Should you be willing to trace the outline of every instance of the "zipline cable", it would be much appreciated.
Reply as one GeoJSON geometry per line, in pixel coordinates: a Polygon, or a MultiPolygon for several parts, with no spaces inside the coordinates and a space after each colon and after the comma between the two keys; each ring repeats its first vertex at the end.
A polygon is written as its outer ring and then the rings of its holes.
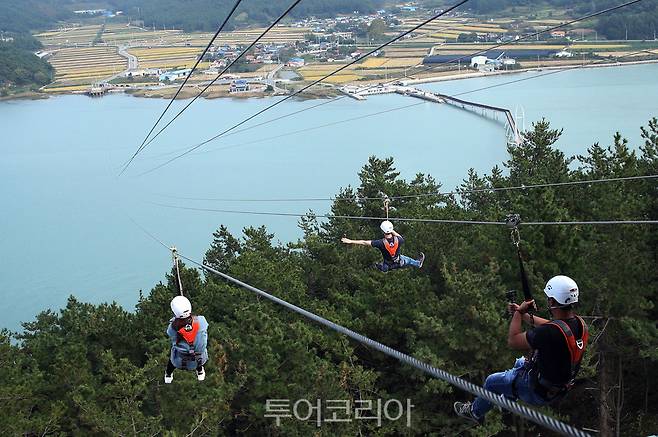
{"type": "Polygon", "coordinates": [[[252,48],[276,25],[295,7],[302,1],[300,0],[295,0],[271,25],[267,28],[244,50],[231,62],[188,103],[164,126],[147,142],[137,150],[126,166],[124,168],[121,173],[125,172],[128,166],[136,156],[139,153],[150,144],[170,125],[188,108],[226,72],[248,52],[252,48]]]}
{"type": "MultiPolygon", "coordinates": [[[[578,181],[574,181],[523,185],[507,187],[498,187],[471,189],[459,189],[447,192],[425,193],[396,196],[389,196],[389,200],[398,200],[428,197],[440,197],[453,195],[462,196],[466,194],[470,194],[488,192],[500,192],[532,189],[552,187],[561,187],[577,185],[587,185],[601,183],[654,179],[658,178],[658,174],[646,175],[624,177],[593,179],[578,181]]],[[[263,198],[247,199],[215,198],[200,198],[175,196],[159,194],[159,196],[180,200],[203,201],[236,202],[299,202],[322,201],[356,201],[383,200],[383,197],[364,197],[356,196],[352,197],[308,198],[277,198],[267,199],[263,198]]]]}
{"type": "Polygon", "coordinates": [[[178,89],[146,136],[136,151],[130,159],[125,165],[121,173],[128,167],[137,154],[141,151],[149,137],[164,116],[179,94],[193,73],[223,29],[235,11],[242,1],[243,0],[237,0],[214,35],[208,43],[201,55],[195,63],[190,72],[186,77],[178,89]]]}
{"type": "MultiPolygon", "coordinates": [[[[184,156],[210,142],[229,133],[238,127],[286,100],[300,93],[331,76],[357,62],[385,46],[391,44],[395,39],[377,48],[345,65],[337,70],[321,78],[302,88],[294,93],[254,114],[228,129],[190,148],[186,149],[186,151],[140,175],[144,175],[152,172],[184,156]]],[[[565,27],[578,22],[604,14],[641,2],[642,0],[632,0],[622,4],[610,7],[597,12],[591,13],[555,26],[523,36],[516,40],[508,42],[501,43],[452,60],[452,62],[478,55],[497,48],[514,44],[551,31],[565,27]]],[[[255,125],[239,131],[242,132],[253,128],[316,108],[344,98],[346,96],[342,96],[337,98],[322,102],[316,105],[293,112],[255,125]]],[[[438,15],[408,31],[396,39],[396,40],[432,20],[441,15],[438,15]]],[[[433,69],[448,62],[444,61],[419,72],[420,73],[433,69]]],[[[395,79],[383,84],[389,84],[399,81],[399,79],[395,79]]],[[[364,90],[374,88],[380,85],[379,84],[364,88],[364,90]]],[[[451,10],[463,3],[463,2],[452,7],[451,10]]]]}
{"type": "MultiPolygon", "coordinates": [[[[194,155],[206,154],[263,142],[307,132],[376,116],[426,104],[428,102],[423,101],[410,104],[346,119],[284,133],[273,136],[257,139],[198,152],[194,155]]],[[[589,68],[595,65],[602,64],[608,64],[612,62],[617,62],[621,59],[636,56],[643,53],[654,55],[658,54],[648,50],[640,50],[635,52],[609,59],[603,59],[585,64],[564,67],[540,74],[516,79],[498,84],[494,84],[472,90],[462,92],[451,95],[448,97],[457,97],[473,93],[535,79],[567,71],[570,71],[582,68],[589,68]]],[[[344,96],[332,99],[311,107],[302,109],[229,133],[223,137],[226,137],[247,131],[278,120],[284,118],[327,104],[332,101],[342,99],[344,96]]],[[[155,156],[154,158],[169,156],[187,150],[187,148],[182,148],[155,156]]]]}
{"type": "MultiPolygon", "coordinates": [[[[149,136],[153,131],[161,119],[164,114],[164,112],[166,112],[170,105],[169,104],[156,123],[151,130],[140,146],[140,147],[136,153],[137,155],[140,151],[141,153],[142,147],[148,146],[151,142],[150,140],[145,146],[144,144],[147,140],[149,136]]],[[[448,30],[455,28],[455,26],[448,26],[450,27],[446,27],[433,30],[423,35],[420,35],[420,37],[426,36],[438,32],[448,30]]],[[[187,81],[189,77],[190,76],[191,76],[191,72],[190,71],[190,75],[188,75],[185,80],[181,86],[181,87],[172,100],[173,103],[173,101],[187,81]]],[[[236,131],[226,136],[228,136],[234,134],[236,134],[255,127],[257,126],[252,126],[252,127],[245,129],[236,131]]],[[[203,94],[207,88],[206,86],[206,88],[199,94],[203,94]]],[[[209,48],[213,41],[214,41],[214,37],[210,44],[209,43],[209,48]]],[[[161,132],[161,131],[156,134],[157,137],[161,132]]],[[[268,123],[273,121],[275,120],[269,120],[268,123]]],[[[203,55],[202,53],[202,58],[204,54],[205,56],[205,50],[203,55]]],[[[231,67],[230,66],[225,69],[226,70],[231,67]]],[[[132,160],[135,156],[135,155],[130,159],[132,160]]],[[[126,163],[129,165],[130,163],[131,162],[126,163]]],[[[241,1],[243,0],[239,0],[238,3],[241,1]]],[[[223,72],[219,75],[223,74],[223,72]]],[[[196,68],[196,63],[195,66],[196,68]]]]}
{"type": "Polygon", "coordinates": [[[453,375],[441,369],[434,367],[411,356],[403,353],[306,310],[230,276],[204,264],[196,261],[181,254],[182,258],[213,274],[217,275],[234,284],[250,291],[328,328],[334,331],[347,336],[362,344],[387,355],[471,394],[483,398],[496,405],[546,428],[566,436],[585,437],[590,435],[572,426],[508,399],[504,396],[496,394],[453,375]]]}
{"type": "Polygon", "coordinates": [[[156,242],[165,248],[170,251],[171,250],[171,246],[169,246],[163,242],[150,232],[131,217],[128,214],[128,219],[144,233],[156,242]]]}
{"type": "MultiPolygon", "coordinates": [[[[317,218],[331,218],[353,220],[376,220],[381,221],[386,220],[386,217],[365,216],[335,215],[324,215],[309,213],[304,214],[281,212],[282,213],[272,212],[242,211],[205,208],[186,207],[175,205],[171,205],[152,202],[147,202],[154,205],[167,208],[207,212],[213,212],[237,214],[252,215],[277,216],[288,217],[306,217],[311,216],[317,218]]],[[[466,224],[489,225],[505,225],[504,222],[460,220],[429,219],[407,218],[401,218],[393,217],[392,219],[396,221],[413,222],[441,223],[448,224],[466,224]]]]}
{"type": "MultiPolygon", "coordinates": [[[[302,214],[298,213],[278,212],[270,212],[248,211],[189,207],[174,205],[163,204],[154,202],[147,202],[154,205],[167,208],[205,212],[212,212],[236,214],[251,215],[277,216],[290,217],[308,217],[333,219],[362,220],[372,220],[383,221],[388,219],[385,217],[319,214],[310,213],[302,214]]],[[[520,223],[520,226],[561,225],[608,225],[631,224],[640,224],[649,225],[658,224],[658,220],[604,220],[600,221],[547,221],[525,222],[520,223]]],[[[506,226],[507,222],[501,221],[456,220],[444,219],[403,218],[393,217],[390,219],[400,222],[411,222],[430,223],[453,224],[486,225],[493,225],[506,226]]]]}
{"type": "MultiPolygon", "coordinates": [[[[154,171],[186,155],[200,147],[230,132],[263,113],[296,96],[315,85],[338,73],[361,60],[391,44],[432,21],[452,11],[470,0],[460,0],[459,2],[435,15],[392,39],[371,50],[365,54],[359,57],[292,93],[262,109],[229,128],[214,136],[198,144],[148,172],[154,171]]],[[[632,0],[636,2],[642,0],[632,0]]]]}

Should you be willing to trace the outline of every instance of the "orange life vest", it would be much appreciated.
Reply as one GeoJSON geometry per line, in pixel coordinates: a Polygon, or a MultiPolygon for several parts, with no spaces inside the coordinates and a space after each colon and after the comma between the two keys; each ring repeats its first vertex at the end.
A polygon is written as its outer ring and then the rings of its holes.
{"type": "Polygon", "coordinates": [[[383,239],[384,245],[387,251],[390,255],[393,260],[396,260],[396,254],[398,250],[399,245],[399,241],[397,237],[394,237],[393,242],[389,242],[386,238],[383,239]]]}
{"type": "Polygon", "coordinates": [[[195,339],[199,329],[199,323],[196,317],[193,317],[192,325],[188,324],[184,327],[180,328],[177,332],[189,345],[193,345],[195,339]]]}

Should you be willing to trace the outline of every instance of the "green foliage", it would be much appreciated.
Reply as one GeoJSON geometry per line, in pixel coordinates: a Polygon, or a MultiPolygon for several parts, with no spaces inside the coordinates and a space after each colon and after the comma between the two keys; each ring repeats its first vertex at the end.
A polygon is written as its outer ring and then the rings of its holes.
{"type": "MultiPolygon", "coordinates": [[[[494,16],[514,17],[518,15],[517,8],[521,7],[528,11],[528,19],[536,18],[536,11],[556,10],[574,18],[615,6],[621,3],[615,0],[600,0],[596,1],[586,0],[491,0],[471,0],[465,6],[475,13],[489,17],[494,16]]],[[[586,26],[591,26],[597,30],[599,37],[611,39],[654,40],[655,33],[658,28],[658,5],[654,2],[641,2],[611,13],[600,16],[595,23],[582,22],[586,26]]],[[[436,6],[436,0],[425,0],[424,4],[428,6],[436,6]]],[[[443,6],[450,3],[444,1],[443,6]]],[[[548,16],[553,16],[551,11],[548,16]]]]}
{"type": "Polygon", "coordinates": [[[35,44],[30,41],[35,38],[25,36],[21,37],[17,36],[15,41],[11,42],[0,42],[0,89],[9,85],[19,86],[30,85],[34,84],[39,86],[44,85],[52,81],[54,70],[46,61],[35,56],[33,52],[35,44]]]}
{"type": "MultiPolygon", "coordinates": [[[[198,383],[193,373],[177,371],[172,386],[161,383],[170,345],[163,331],[170,316],[169,300],[179,292],[173,270],[145,297],[141,295],[134,314],[112,304],[91,305],[72,298],[60,313],[43,312],[18,335],[0,333],[0,399],[6,401],[0,424],[8,434],[113,435],[368,435],[491,435],[511,432],[511,420],[493,412],[484,428],[468,430],[452,413],[452,402],[469,397],[450,386],[386,356],[348,340],[256,295],[181,264],[181,281],[195,311],[209,319],[209,358],[206,382],[198,383]],[[280,427],[264,416],[267,399],[348,400],[412,400],[412,425],[384,420],[381,428],[371,421],[328,423],[283,419],[280,427]]],[[[402,253],[413,256],[422,249],[428,256],[422,270],[408,269],[383,274],[368,266],[380,256],[373,249],[341,245],[339,237],[378,238],[378,221],[353,221],[334,217],[321,224],[311,212],[299,222],[304,235],[300,241],[279,246],[265,227],[243,229],[243,236],[233,236],[221,225],[204,257],[207,264],[306,309],[480,385],[489,373],[510,367],[518,354],[506,347],[505,290],[519,287],[518,267],[506,227],[396,222],[396,229],[408,239],[402,253]]],[[[523,226],[520,231],[532,288],[541,310],[543,282],[559,272],[574,277],[581,287],[580,315],[590,316],[591,341],[580,375],[583,381],[562,404],[542,409],[580,427],[599,428],[600,399],[608,399],[611,415],[619,413],[620,435],[648,435],[658,426],[653,368],[658,360],[658,333],[656,325],[658,234],[653,226],[523,226]]],[[[370,158],[359,174],[359,186],[342,188],[330,211],[335,215],[381,216],[381,195],[393,197],[391,217],[500,221],[507,213],[518,212],[525,221],[553,221],[658,218],[658,183],[647,180],[490,192],[487,188],[651,174],[658,172],[658,119],[641,130],[644,143],[636,150],[617,134],[608,148],[594,143],[583,156],[568,158],[553,146],[561,134],[542,119],[524,134],[522,144],[508,147],[509,159],[486,176],[471,170],[460,187],[461,195],[440,194],[440,184],[430,176],[418,173],[410,182],[401,179],[392,159],[370,158]]],[[[537,435],[541,430],[530,426],[527,435],[537,435]]]]}
{"type": "Polygon", "coordinates": [[[54,25],[59,21],[69,18],[73,15],[70,8],[71,0],[2,0],[0,3],[0,31],[16,33],[26,33],[35,30],[47,29],[54,25]]]}
{"type": "MultiPolygon", "coordinates": [[[[232,6],[234,2],[219,2],[211,0],[189,0],[182,2],[178,0],[107,0],[115,7],[124,11],[129,18],[143,20],[146,26],[177,28],[189,31],[214,31],[222,21],[232,6]]],[[[326,17],[357,11],[364,13],[371,13],[383,4],[383,0],[335,0],[328,2],[321,0],[305,0],[295,7],[290,13],[289,18],[298,18],[312,16],[326,17]]],[[[268,1],[254,0],[247,0],[240,4],[228,26],[233,27],[237,25],[254,24],[264,25],[271,22],[279,16],[292,2],[288,0],[272,0],[268,1]]]]}

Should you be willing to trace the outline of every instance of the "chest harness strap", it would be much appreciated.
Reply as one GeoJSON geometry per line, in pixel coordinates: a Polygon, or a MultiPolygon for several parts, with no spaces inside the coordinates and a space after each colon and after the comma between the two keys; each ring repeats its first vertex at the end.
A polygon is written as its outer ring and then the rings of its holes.
{"type": "Polygon", "coordinates": [[[398,237],[394,237],[393,242],[389,242],[385,237],[383,240],[384,246],[389,254],[393,260],[393,262],[398,262],[399,260],[399,256],[400,255],[396,256],[399,246],[399,241],[398,237]]]}

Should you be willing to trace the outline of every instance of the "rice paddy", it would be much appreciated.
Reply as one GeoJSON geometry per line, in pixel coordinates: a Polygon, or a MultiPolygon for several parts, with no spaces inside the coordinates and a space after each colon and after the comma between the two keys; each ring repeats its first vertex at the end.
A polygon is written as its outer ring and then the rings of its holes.
{"type": "Polygon", "coordinates": [[[68,83],[71,81],[85,81],[88,83],[111,76],[121,71],[126,68],[126,60],[122,57],[118,55],[115,48],[107,47],[86,47],[82,48],[66,48],[58,49],[49,60],[55,69],[55,83],[68,83]]]}

